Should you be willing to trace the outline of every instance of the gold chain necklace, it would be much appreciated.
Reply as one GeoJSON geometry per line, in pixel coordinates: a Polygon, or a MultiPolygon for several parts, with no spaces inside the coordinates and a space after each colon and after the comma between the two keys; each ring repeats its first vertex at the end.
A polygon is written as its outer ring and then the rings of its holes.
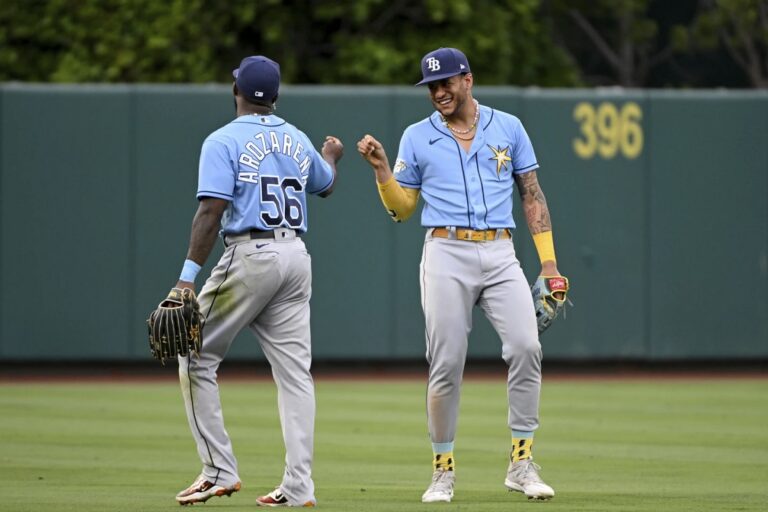
{"type": "MultiPolygon", "coordinates": [[[[472,99],[475,107],[475,113],[472,125],[468,129],[464,130],[455,129],[441,114],[441,118],[446,127],[456,135],[466,135],[473,131],[476,127],[479,120],[479,106],[477,100],[472,99]]],[[[471,137],[468,139],[457,137],[463,140],[470,140],[474,137],[471,137]]]]}
{"type": "Polygon", "coordinates": [[[455,133],[452,135],[457,139],[465,141],[469,141],[473,140],[475,135],[474,134],[469,136],[468,138],[461,137],[455,133]]]}

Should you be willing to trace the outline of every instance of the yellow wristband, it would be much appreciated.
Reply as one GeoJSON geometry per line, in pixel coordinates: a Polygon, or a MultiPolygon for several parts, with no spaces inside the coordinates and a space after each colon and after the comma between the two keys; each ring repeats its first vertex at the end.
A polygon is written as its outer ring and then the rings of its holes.
{"type": "Polygon", "coordinates": [[[541,263],[548,261],[556,261],[552,232],[553,231],[547,231],[535,234],[534,233],[533,238],[541,263]]]}

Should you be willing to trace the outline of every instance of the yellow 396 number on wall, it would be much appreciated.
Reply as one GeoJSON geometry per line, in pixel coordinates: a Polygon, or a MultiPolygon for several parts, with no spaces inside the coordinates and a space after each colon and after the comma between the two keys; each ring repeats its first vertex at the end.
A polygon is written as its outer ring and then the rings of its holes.
{"type": "Polygon", "coordinates": [[[626,158],[631,159],[637,158],[641,154],[643,146],[642,111],[639,105],[633,102],[624,103],[619,110],[614,103],[606,102],[600,103],[597,107],[587,102],[581,102],[576,105],[573,112],[573,118],[579,124],[580,136],[574,139],[572,146],[577,156],[583,159],[591,159],[597,155],[602,158],[609,159],[616,157],[619,152],[626,158]]]}

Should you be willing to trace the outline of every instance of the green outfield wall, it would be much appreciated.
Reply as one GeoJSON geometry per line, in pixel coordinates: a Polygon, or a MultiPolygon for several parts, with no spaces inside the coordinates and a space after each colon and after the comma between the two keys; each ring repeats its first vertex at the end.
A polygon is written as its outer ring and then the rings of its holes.
{"type": "MultiPolygon", "coordinates": [[[[520,116],[530,135],[541,167],[539,175],[551,209],[560,270],[571,279],[573,307],[541,339],[546,359],[768,359],[768,92],[686,92],[598,90],[553,90],[475,87],[478,101],[520,116]]],[[[148,360],[145,319],[176,280],[186,252],[195,199],[199,148],[207,134],[232,119],[231,89],[226,86],[64,86],[4,84],[0,93],[0,361],[148,360]]],[[[418,268],[424,234],[416,216],[405,224],[394,224],[381,207],[370,170],[355,151],[355,142],[367,132],[381,138],[393,161],[402,129],[432,112],[424,90],[410,87],[283,87],[278,113],[301,128],[318,144],[327,133],[339,136],[347,146],[335,192],[329,199],[310,198],[307,241],[313,260],[312,334],[315,360],[421,358],[425,351],[418,285],[418,268]]],[[[499,340],[478,310],[469,348],[471,357],[500,358],[499,340]]],[[[537,257],[519,210],[515,246],[530,279],[539,271],[537,257]]],[[[231,349],[232,358],[263,358],[250,333],[241,334],[231,349]]],[[[222,251],[218,246],[204,270],[209,270],[222,251]]]]}

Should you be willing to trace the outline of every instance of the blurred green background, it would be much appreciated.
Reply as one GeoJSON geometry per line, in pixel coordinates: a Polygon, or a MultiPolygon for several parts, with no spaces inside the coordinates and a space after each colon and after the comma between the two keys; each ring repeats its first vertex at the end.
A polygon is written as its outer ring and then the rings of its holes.
{"type": "Polygon", "coordinates": [[[0,81],[81,82],[228,82],[229,73],[246,54],[266,54],[280,62],[286,84],[400,84],[418,81],[420,56],[441,45],[461,48],[468,56],[481,85],[535,85],[545,87],[599,86],[699,88],[768,86],[768,2],[764,0],[398,0],[168,0],[6,0],[0,3],[0,81]]]}

